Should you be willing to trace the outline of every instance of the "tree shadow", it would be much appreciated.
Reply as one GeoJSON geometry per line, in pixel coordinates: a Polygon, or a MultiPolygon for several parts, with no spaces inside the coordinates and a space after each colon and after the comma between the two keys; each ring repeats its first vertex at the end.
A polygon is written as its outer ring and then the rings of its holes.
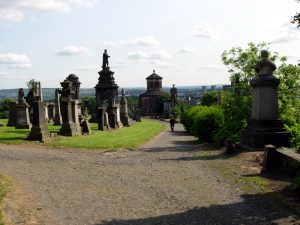
{"type": "Polygon", "coordinates": [[[269,193],[249,195],[251,194],[242,195],[243,200],[240,202],[230,204],[218,205],[213,205],[206,207],[196,207],[185,211],[172,214],[145,218],[122,220],[116,219],[96,224],[94,225],[196,225],[203,224],[208,225],[213,224],[236,225],[240,224],[259,225],[266,225],[282,223],[283,224],[299,224],[300,219],[299,214],[281,203],[277,195],[279,193],[269,193]]]}

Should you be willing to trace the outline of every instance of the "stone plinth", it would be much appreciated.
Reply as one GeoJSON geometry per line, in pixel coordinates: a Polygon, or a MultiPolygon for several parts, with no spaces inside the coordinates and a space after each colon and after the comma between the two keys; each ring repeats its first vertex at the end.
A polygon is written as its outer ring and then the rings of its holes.
{"type": "Polygon", "coordinates": [[[77,135],[77,129],[73,121],[72,114],[72,106],[71,101],[62,101],[61,104],[62,122],[61,128],[59,132],[60,135],[65,136],[73,136],[77,135]]]}
{"type": "Polygon", "coordinates": [[[13,102],[9,103],[9,119],[7,125],[7,126],[11,127],[15,127],[16,126],[17,118],[17,113],[16,108],[17,102],[13,102]]]}
{"type": "Polygon", "coordinates": [[[60,101],[60,96],[59,91],[57,88],[55,91],[55,104],[54,109],[55,107],[54,121],[54,125],[62,125],[62,118],[61,114],[60,101]]]}
{"type": "Polygon", "coordinates": [[[74,100],[70,101],[73,103],[71,103],[72,107],[72,119],[76,129],[76,133],[77,135],[81,135],[82,134],[79,118],[79,100],[74,99],[74,100]]]}
{"type": "Polygon", "coordinates": [[[45,141],[50,138],[50,135],[48,129],[46,125],[45,110],[46,109],[45,104],[46,103],[38,101],[33,103],[33,125],[27,139],[33,141],[45,141]]]}
{"type": "Polygon", "coordinates": [[[29,109],[28,111],[29,105],[27,103],[23,102],[16,104],[16,123],[15,128],[18,129],[30,129],[32,125],[31,125],[29,117],[29,109]]]}
{"type": "Polygon", "coordinates": [[[246,128],[242,133],[242,144],[253,147],[258,148],[263,147],[268,144],[276,145],[277,147],[282,146],[289,146],[289,142],[290,134],[285,130],[283,122],[279,118],[278,103],[277,92],[277,88],[279,84],[279,80],[272,76],[256,76],[250,83],[253,89],[252,102],[252,111],[251,118],[246,128]]]}

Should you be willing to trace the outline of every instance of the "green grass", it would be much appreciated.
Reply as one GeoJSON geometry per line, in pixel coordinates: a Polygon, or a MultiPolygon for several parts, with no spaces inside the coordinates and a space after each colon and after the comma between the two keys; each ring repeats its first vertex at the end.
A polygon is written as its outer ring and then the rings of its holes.
{"type": "MultiPolygon", "coordinates": [[[[1,175],[0,176],[0,204],[1,206],[2,202],[8,191],[10,184],[6,178],[1,175]]],[[[0,207],[0,225],[4,225],[3,218],[2,210],[0,207]]]]}
{"type": "MultiPolygon", "coordinates": [[[[92,134],[84,136],[68,137],[58,136],[54,138],[49,142],[45,143],[45,145],[59,147],[81,148],[98,149],[112,149],[129,148],[133,148],[138,146],[142,144],[151,139],[159,133],[165,129],[165,125],[156,121],[147,119],[143,119],[142,123],[135,123],[130,127],[124,127],[121,129],[112,130],[108,131],[98,131],[95,123],[91,124],[92,134]]],[[[0,143],[19,144],[30,143],[25,140],[30,130],[17,130],[13,128],[14,127],[0,127],[0,143]]],[[[51,133],[57,133],[61,127],[59,126],[48,125],[48,128],[51,133]]],[[[5,124],[7,123],[7,120],[0,120],[5,124]]]]}
{"type": "Polygon", "coordinates": [[[6,125],[8,121],[7,119],[1,119],[0,121],[2,122],[4,126],[2,127],[0,127],[0,143],[13,144],[21,144],[25,143],[29,132],[29,129],[16,129],[13,127],[6,127],[6,125]]]}

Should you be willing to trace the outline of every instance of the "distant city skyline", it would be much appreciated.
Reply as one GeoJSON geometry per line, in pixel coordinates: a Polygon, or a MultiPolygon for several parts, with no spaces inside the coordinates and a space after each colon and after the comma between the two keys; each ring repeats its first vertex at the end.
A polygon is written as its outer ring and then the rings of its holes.
{"type": "Polygon", "coordinates": [[[221,63],[221,53],[233,47],[245,47],[250,42],[271,42],[270,51],[278,51],[280,55],[288,57],[290,63],[296,64],[300,56],[300,30],[290,23],[290,18],[299,10],[300,6],[295,0],[232,0],[224,1],[218,0],[209,2],[202,0],[138,0],[5,0],[0,0],[0,89],[26,87],[26,81],[33,79],[41,81],[42,87],[49,88],[61,87],[59,83],[72,73],[77,75],[84,88],[93,88],[98,80],[97,72],[101,70],[103,50],[107,49],[110,56],[109,62],[111,69],[115,74],[116,83],[122,87],[146,87],[146,79],[155,68],[157,74],[163,77],[163,86],[167,87],[173,84],[177,86],[197,86],[229,83],[229,74],[226,67],[221,63]]]}

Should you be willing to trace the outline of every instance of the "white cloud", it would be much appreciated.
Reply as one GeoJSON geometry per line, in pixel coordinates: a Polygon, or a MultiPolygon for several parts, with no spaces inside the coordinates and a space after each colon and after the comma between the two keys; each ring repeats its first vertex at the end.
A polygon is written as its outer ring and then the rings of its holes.
{"type": "Polygon", "coordinates": [[[194,36],[201,38],[213,39],[218,40],[226,38],[226,35],[223,34],[219,31],[212,28],[209,25],[205,24],[207,25],[202,25],[195,29],[194,34],[194,36]]]}
{"type": "Polygon", "coordinates": [[[176,67],[176,65],[171,63],[158,61],[159,60],[152,60],[151,63],[159,68],[171,69],[176,67]]]}
{"type": "Polygon", "coordinates": [[[6,9],[0,9],[0,21],[9,22],[19,22],[23,20],[24,16],[22,12],[18,10],[6,9]]]}
{"type": "Polygon", "coordinates": [[[31,62],[28,56],[24,54],[8,53],[3,53],[5,54],[0,54],[0,64],[7,65],[7,67],[12,68],[31,68],[32,66],[31,62]]]}
{"type": "Polygon", "coordinates": [[[62,56],[71,56],[78,55],[85,56],[90,54],[90,50],[84,47],[78,46],[74,46],[68,45],[70,46],[65,46],[65,47],[61,49],[56,51],[57,55],[62,56]]]}
{"type": "Polygon", "coordinates": [[[77,70],[84,71],[93,71],[101,69],[100,68],[100,66],[98,65],[83,65],[85,66],[78,67],[77,70]]]}
{"type": "Polygon", "coordinates": [[[114,47],[131,46],[156,46],[160,44],[156,39],[150,36],[146,36],[148,37],[136,38],[129,40],[120,40],[112,42],[110,42],[106,43],[106,46],[109,47],[114,47]]]}
{"type": "Polygon", "coordinates": [[[295,26],[294,26],[289,22],[288,22],[281,25],[276,32],[276,36],[277,36],[275,39],[271,40],[271,43],[276,44],[281,44],[288,43],[293,41],[298,40],[300,39],[300,35],[299,32],[295,26]]]}
{"type": "Polygon", "coordinates": [[[182,54],[186,54],[199,52],[195,49],[194,49],[187,47],[183,47],[185,48],[180,49],[178,52],[182,54]]]}
{"type": "Polygon", "coordinates": [[[173,56],[169,53],[163,50],[162,51],[158,51],[146,52],[141,51],[133,52],[127,54],[128,58],[132,60],[153,60],[164,59],[168,59],[172,57],[173,56]]]}
{"type": "Polygon", "coordinates": [[[0,5],[0,21],[5,22],[21,22],[24,18],[25,11],[29,10],[33,11],[52,12],[64,12],[68,11],[73,7],[78,6],[91,7],[96,4],[96,0],[1,0],[0,5]]]}

